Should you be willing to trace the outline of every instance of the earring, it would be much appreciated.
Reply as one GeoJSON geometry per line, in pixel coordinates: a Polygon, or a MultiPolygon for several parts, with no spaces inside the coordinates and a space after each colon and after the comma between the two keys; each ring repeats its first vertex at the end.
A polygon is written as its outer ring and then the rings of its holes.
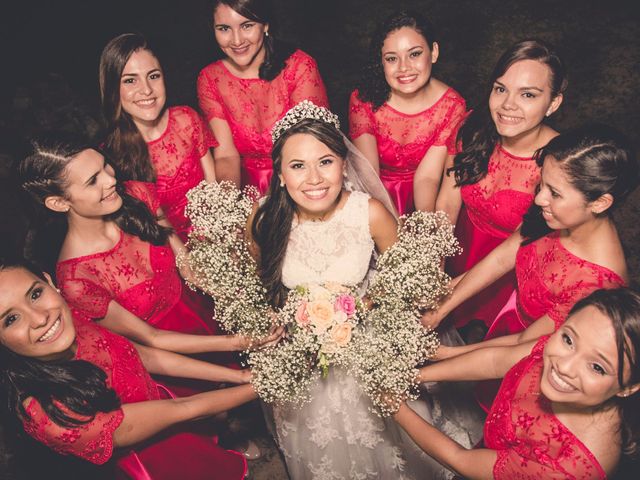
{"type": "Polygon", "coordinates": [[[285,185],[285,183],[282,179],[280,182],[280,187],[284,187],[285,185]]]}
{"type": "Polygon", "coordinates": [[[264,35],[266,36],[264,37],[269,37],[269,32],[267,31],[269,30],[265,31],[264,35]]]}

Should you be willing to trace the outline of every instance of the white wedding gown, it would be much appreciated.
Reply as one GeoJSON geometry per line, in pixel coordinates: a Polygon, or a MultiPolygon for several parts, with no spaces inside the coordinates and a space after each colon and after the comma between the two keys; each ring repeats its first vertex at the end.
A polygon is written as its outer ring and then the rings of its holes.
{"type": "MultiPolygon", "coordinates": [[[[391,419],[382,419],[371,411],[371,402],[361,391],[354,379],[341,370],[333,368],[326,379],[320,379],[311,391],[312,401],[298,408],[284,405],[274,405],[272,411],[276,439],[285,458],[290,476],[294,480],[322,480],[415,479],[450,478],[452,474],[422,453],[391,419]]],[[[327,221],[294,223],[283,265],[282,277],[284,285],[291,289],[300,284],[334,282],[350,286],[360,286],[367,275],[375,246],[369,230],[368,213],[369,196],[360,192],[352,192],[342,208],[327,221]]],[[[430,405],[420,400],[412,403],[412,407],[430,422],[466,446],[472,446],[481,430],[481,424],[478,418],[467,421],[464,414],[450,420],[446,418],[439,403],[428,398],[430,405]],[[461,429],[460,422],[471,424],[461,429]],[[477,430],[469,435],[467,428],[477,430]]]]}

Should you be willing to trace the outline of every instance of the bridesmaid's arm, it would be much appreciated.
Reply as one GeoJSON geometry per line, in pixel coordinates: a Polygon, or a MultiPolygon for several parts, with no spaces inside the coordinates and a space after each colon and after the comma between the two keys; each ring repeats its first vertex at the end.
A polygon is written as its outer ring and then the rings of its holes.
{"type": "Polygon", "coordinates": [[[516,255],[522,239],[518,230],[504,241],[489,254],[466,273],[462,279],[456,284],[451,295],[435,310],[431,310],[422,315],[422,324],[435,329],[440,323],[453,309],[497,280],[514,268],[516,255]]]}
{"type": "Polygon", "coordinates": [[[529,342],[537,339],[543,336],[552,334],[555,330],[555,323],[548,315],[544,315],[530,325],[522,332],[515,334],[502,336],[472,344],[457,346],[447,346],[441,345],[438,350],[436,356],[437,361],[458,356],[481,348],[503,346],[511,346],[529,342]]]}
{"type": "Polygon", "coordinates": [[[462,204],[462,200],[460,192],[460,188],[456,185],[454,173],[447,174],[447,170],[453,166],[454,155],[447,155],[442,174],[442,180],[436,201],[435,210],[440,211],[444,211],[448,216],[451,223],[455,226],[462,204]]]}
{"type": "Polygon", "coordinates": [[[448,156],[447,150],[447,146],[432,146],[427,152],[416,170],[413,182],[414,202],[416,210],[420,210],[430,212],[435,210],[436,206],[436,202],[442,178],[444,165],[448,156]]]}
{"type": "Polygon", "coordinates": [[[214,149],[215,173],[218,181],[232,181],[239,189],[241,186],[241,162],[240,155],[235,145],[230,127],[227,121],[219,118],[211,118],[209,125],[217,141],[219,142],[219,146],[214,149]]]}
{"type": "Polygon", "coordinates": [[[369,226],[372,237],[376,246],[376,250],[381,253],[394,244],[397,240],[397,222],[393,216],[379,200],[371,198],[369,201],[369,226]]]}
{"type": "Polygon", "coordinates": [[[425,382],[448,381],[472,381],[496,379],[502,378],[515,364],[530,353],[536,342],[536,340],[521,344],[508,346],[497,346],[478,349],[474,351],[422,367],[419,371],[418,381],[421,383],[425,382]]]}
{"type": "Polygon", "coordinates": [[[122,406],[124,417],[119,427],[115,430],[113,438],[115,447],[123,447],[136,444],[177,423],[217,414],[236,407],[256,398],[256,394],[251,385],[243,385],[199,394],[184,398],[138,402],[126,404],[122,406]]]}
{"type": "Polygon", "coordinates": [[[421,449],[440,463],[465,478],[472,479],[493,479],[493,467],[497,459],[497,451],[484,448],[474,449],[466,449],[431,425],[414,412],[409,406],[403,404],[393,418],[407,433],[421,449]]]}
{"type": "Polygon", "coordinates": [[[207,183],[212,183],[216,181],[216,174],[214,160],[213,156],[209,148],[206,153],[200,160],[201,165],[204,173],[204,178],[207,183]]]}
{"type": "Polygon", "coordinates": [[[351,141],[370,163],[378,175],[380,174],[379,159],[379,154],[375,137],[372,134],[364,133],[351,141]]]}
{"type": "Polygon", "coordinates": [[[226,382],[240,384],[249,383],[251,375],[249,370],[238,370],[194,359],[183,355],[160,349],[133,343],[145,367],[149,373],[174,377],[209,381],[214,382],[226,382]]]}
{"type": "Polygon", "coordinates": [[[115,301],[111,301],[105,317],[99,321],[100,325],[118,334],[147,346],[158,349],[185,354],[190,354],[220,351],[242,351],[252,346],[258,347],[270,342],[276,341],[279,337],[279,330],[263,339],[253,341],[241,335],[197,335],[158,329],[153,327],[127,310],[115,301]]]}

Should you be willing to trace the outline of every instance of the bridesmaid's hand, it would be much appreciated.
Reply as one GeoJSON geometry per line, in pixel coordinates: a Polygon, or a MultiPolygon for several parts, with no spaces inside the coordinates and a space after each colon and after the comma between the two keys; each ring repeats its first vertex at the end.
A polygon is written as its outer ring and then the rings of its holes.
{"type": "Polygon", "coordinates": [[[241,369],[243,370],[238,370],[238,378],[236,382],[234,383],[241,384],[246,384],[251,382],[252,377],[252,373],[250,369],[241,369]]]}
{"type": "Polygon", "coordinates": [[[271,346],[277,344],[283,336],[285,331],[284,326],[273,326],[267,336],[259,339],[253,339],[242,335],[238,335],[239,350],[243,351],[248,350],[255,350],[271,346]]]}
{"type": "Polygon", "coordinates": [[[442,311],[441,309],[437,309],[433,310],[429,310],[422,314],[421,321],[422,325],[426,328],[431,328],[433,331],[437,328],[446,315],[442,311]]]}

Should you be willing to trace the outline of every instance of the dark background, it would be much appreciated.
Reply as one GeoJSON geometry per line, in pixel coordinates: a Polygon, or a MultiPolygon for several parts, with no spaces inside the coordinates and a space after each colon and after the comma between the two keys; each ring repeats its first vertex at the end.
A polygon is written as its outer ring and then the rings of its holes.
{"type": "MultiPolygon", "coordinates": [[[[317,59],[334,110],[341,115],[345,126],[348,97],[368,50],[369,36],[377,22],[398,8],[411,8],[427,14],[436,26],[441,54],[433,75],[456,88],[472,107],[485,93],[486,79],[502,51],[515,41],[528,37],[538,37],[555,44],[568,65],[570,83],[559,113],[554,116],[553,125],[560,130],[589,121],[608,123],[627,133],[638,148],[640,137],[638,104],[640,52],[638,2],[633,0],[549,0],[527,1],[416,0],[412,1],[356,0],[274,0],[277,23],[271,26],[278,36],[294,42],[317,59]]],[[[20,140],[44,129],[84,130],[94,135],[99,132],[98,88],[97,73],[100,52],[110,38],[130,30],[144,33],[156,47],[167,76],[169,99],[171,104],[187,104],[196,107],[195,80],[200,69],[213,60],[214,42],[206,1],[134,0],[92,1],[2,1],[0,8],[0,241],[2,248],[20,248],[25,228],[23,205],[8,178],[9,165],[19,150],[20,140]]],[[[640,281],[640,246],[637,241],[640,226],[640,192],[636,192],[616,215],[634,283],[640,281]]]]}

